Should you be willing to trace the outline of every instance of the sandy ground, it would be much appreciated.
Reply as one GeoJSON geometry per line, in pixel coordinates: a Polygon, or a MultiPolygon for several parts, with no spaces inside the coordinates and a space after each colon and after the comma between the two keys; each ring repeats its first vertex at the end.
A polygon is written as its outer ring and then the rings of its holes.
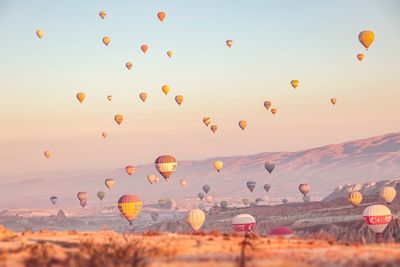
{"type": "Polygon", "coordinates": [[[0,266],[145,266],[278,266],[400,266],[400,244],[355,245],[337,244],[333,241],[327,240],[302,239],[294,237],[290,239],[252,236],[245,240],[243,236],[231,235],[223,235],[216,233],[194,235],[182,234],[166,234],[150,233],[138,235],[130,234],[119,234],[111,231],[95,232],[54,232],[48,231],[16,233],[3,231],[0,246],[0,266]]]}

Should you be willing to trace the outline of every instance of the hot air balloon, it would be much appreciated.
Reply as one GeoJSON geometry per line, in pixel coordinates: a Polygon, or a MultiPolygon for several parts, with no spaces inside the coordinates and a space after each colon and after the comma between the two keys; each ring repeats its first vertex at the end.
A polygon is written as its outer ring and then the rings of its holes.
{"type": "Polygon", "coordinates": [[[106,138],[107,136],[107,132],[102,132],[102,134],[101,134],[103,138],[106,138]]]}
{"type": "Polygon", "coordinates": [[[78,200],[82,201],[86,201],[88,199],[88,195],[87,192],[78,192],[77,195],[78,200]]]}
{"type": "Polygon", "coordinates": [[[272,108],[271,111],[271,112],[274,116],[277,112],[277,109],[276,108],[272,108]]]}
{"type": "Polygon", "coordinates": [[[162,92],[166,95],[169,93],[170,89],[171,88],[167,85],[163,85],[162,88],[162,92]]]}
{"type": "Polygon", "coordinates": [[[255,219],[252,215],[248,214],[238,214],[240,215],[236,215],[232,220],[232,226],[234,231],[239,232],[246,232],[246,233],[251,231],[255,228],[256,224],[256,220],[255,219]]]}
{"type": "Polygon", "coordinates": [[[141,46],[141,50],[144,52],[142,53],[146,53],[148,49],[148,45],[144,44],[142,45],[141,46]]]}
{"type": "Polygon", "coordinates": [[[109,189],[113,189],[111,188],[114,186],[115,180],[111,178],[109,178],[105,180],[105,184],[109,189]]]}
{"type": "Polygon", "coordinates": [[[155,175],[151,174],[147,176],[147,179],[150,183],[151,184],[155,183],[156,177],[155,175]]]}
{"type": "Polygon", "coordinates": [[[105,37],[102,39],[104,44],[107,46],[108,46],[111,40],[111,38],[106,36],[107,37],[105,37]]]}
{"type": "Polygon", "coordinates": [[[130,175],[134,174],[136,170],[134,166],[130,165],[127,165],[125,169],[127,174],[130,175]]]}
{"type": "Polygon", "coordinates": [[[396,192],[395,188],[391,187],[383,187],[380,191],[380,197],[388,204],[389,204],[394,200],[396,196],[396,192]]]}
{"type": "Polygon", "coordinates": [[[207,203],[211,203],[213,201],[213,197],[211,195],[207,195],[206,197],[206,201],[207,203]]]}
{"type": "Polygon", "coordinates": [[[264,102],[264,106],[268,111],[269,109],[270,108],[272,103],[270,102],[272,101],[267,100],[265,101],[264,102]]]}
{"type": "Polygon", "coordinates": [[[176,101],[178,105],[181,105],[183,101],[183,99],[184,99],[182,95],[178,95],[175,97],[175,101],[176,101]]]}
{"type": "Polygon", "coordinates": [[[270,190],[271,186],[272,185],[266,184],[264,186],[264,190],[267,192],[270,190]]]}
{"type": "Polygon", "coordinates": [[[152,212],[151,215],[151,219],[152,217],[153,221],[157,221],[157,220],[159,217],[159,213],[157,212],[152,212]]]}
{"type": "Polygon", "coordinates": [[[247,198],[243,198],[242,201],[243,204],[247,206],[251,203],[251,200],[247,198]]]}
{"type": "Polygon", "coordinates": [[[200,199],[201,200],[203,200],[205,195],[203,192],[200,192],[199,191],[198,196],[200,199]]]}
{"type": "Polygon", "coordinates": [[[140,99],[144,102],[145,102],[148,96],[149,95],[145,92],[141,92],[139,96],[140,96],[140,99]]]}
{"type": "Polygon", "coordinates": [[[202,188],[203,190],[206,194],[210,191],[211,187],[210,186],[206,184],[207,185],[203,185],[202,188]]]}
{"type": "Polygon", "coordinates": [[[303,195],[303,201],[304,203],[308,203],[311,202],[311,197],[309,195],[305,195],[304,197],[303,195]]]}
{"type": "Polygon", "coordinates": [[[36,33],[37,37],[41,39],[43,36],[44,35],[44,31],[41,29],[37,30],[36,33]]]}
{"type": "Polygon", "coordinates": [[[282,201],[283,204],[287,204],[288,203],[288,199],[284,198],[282,201]]]}
{"type": "Polygon", "coordinates": [[[226,209],[228,205],[228,202],[224,200],[220,202],[220,206],[224,209],[226,209]]]}
{"type": "Polygon", "coordinates": [[[128,70],[132,70],[131,69],[133,65],[133,63],[129,61],[129,62],[126,63],[126,67],[128,70]]]}
{"type": "Polygon", "coordinates": [[[81,202],[80,200],[80,204],[83,209],[87,204],[87,201],[86,200],[82,200],[81,202]]]}
{"type": "Polygon", "coordinates": [[[360,42],[366,49],[367,51],[369,47],[370,47],[373,42],[375,37],[374,32],[370,31],[363,31],[359,34],[358,38],[360,42]]]}
{"type": "Polygon", "coordinates": [[[216,171],[217,169],[217,172],[220,172],[222,170],[223,166],[223,162],[219,160],[215,161],[214,160],[213,166],[216,171]]]}
{"type": "Polygon", "coordinates": [[[281,227],[276,227],[271,230],[270,235],[277,236],[282,236],[289,237],[294,235],[294,233],[289,227],[279,226],[281,227]]]}
{"type": "Polygon", "coordinates": [[[44,156],[48,159],[52,156],[52,152],[48,150],[45,150],[44,152],[44,156]]]}
{"type": "Polygon", "coordinates": [[[231,48],[233,44],[233,40],[228,40],[227,39],[226,44],[229,48],[231,48]]]}
{"type": "Polygon", "coordinates": [[[187,185],[187,181],[183,179],[180,180],[180,184],[183,188],[184,187],[187,185]]]}
{"type": "Polygon", "coordinates": [[[377,234],[381,234],[385,229],[392,219],[392,215],[390,209],[383,205],[371,205],[366,208],[363,212],[363,217],[365,222],[372,231],[377,234]]]}
{"type": "Polygon", "coordinates": [[[299,84],[299,81],[297,80],[293,80],[292,79],[291,84],[294,89],[298,89],[297,88],[299,84]]]}
{"type": "Polygon", "coordinates": [[[114,119],[117,123],[119,126],[121,124],[123,120],[123,116],[120,114],[116,114],[114,117],[114,119]]]}
{"type": "Polygon", "coordinates": [[[205,117],[203,118],[203,122],[208,128],[208,126],[211,122],[211,118],[209,117],[205,117]]]}
{"type": "Polygon", "coordinates": [[[331,98],[331,100],[330,100],[333,105],[336,105],[337,99],[335,98],[331,98]]]}
{"type": "Polygon", "coordinates": [[[177,166],[177,162],[175,158],[173,156],[169,155],[164,155],[159,157],[158,157],[155,162],[155,166],[159,173],[163,176],[166,181],[168,181],[169,177],[176,171],[177,166]]]}
{"type": "Polygon", "coordinates": [[[246,184],[247,188],[251,191],[249,192],[253,192],[253,190],[254,190],[256,186],[256,182],[254,181],[248,181],[246,184]]]}
{"type": "Polygon", "coordinates": [[[305,197],[308,194],[311,188],[309,184],[300,184],[299,186],[299,190],[305,197]]]}
{"type": "Polygon", "coordinates": [[[348,197],[348,201],[354,206],[352,207],[358,207],[362,201],[362,197],[363,198],[361,193],[356,191],[355,192],[351,192],[348,197]]]}
{"type": "Polygon", "coordinates": [[[50,200],[53,205],[56,204],[56,203],[58,199],[58,197],[56,196],[52,196],[51,195],[50,200]]]}
{"type": "Polygon", "coordinates": [[[136,219],[139,214],[140,214],[142,206],[142,202],[140,198],[139,197],[135,195],[131,195],[127,194],[120,197],[118,201],[118,207],[122,215],[128,220],[131,225],[132,221],[136,219]]]}
{"type": "Polygon", "coordinates": [[[97,194],[98,198],[102,201],[105,196],[105,192],[103,191],[99,191],[97,194]]]}
{"type": "Polygon", "coordinates": [[[81,104],[82,104],[85,99],[85,93],[81,92],[77,93],[76,97],[81,104]]]}
{"type": "Polygon", "coordinates": [[[161,207],[163,207],[167,204],[167,200],[165,199],[160,199],[158,202],[161,207]]]}
{"type": "Polygon", "coordinates": [[[110,101],[111,103],[112,99],[112,95],[108,95],[107,97],[108,101],[110,101]]]}
{"type": "Polygon", "coordinates": [[[107,13],[103,10],[99,12],[99,16],[103,19],[105,18],[107,14],[105,14],[107,13]]]}
{"type": "Polygon", "coordinates": [[[275,164],[271,162],[267,161],[266,161],[264,165],[265,169],[271,174],[275,167],[275,164]]]}
{"type": "Polygon", "coordinates": [[[166,13],[161,11],[157,13],[157,16],[160,21],[163,22],[166,17],[166,13]]]}
{"type": "Polygon", "coordinates": [[[244,120],[241,120],[241,122],[240,120],[238,124],[239,126],[243,131],[246,127],[247,125],[247,122],[244,120]]]}
{"type": "Polygon", "coordinates": [[[363,53],[359,53],[358,55],[357,53],[357,59],[361,62],[364,58],[364,54],[363,53]]]}
{"type": "Polygon", "coordinates": [[[204,212],[200,209],[191,209],[187,214],[186,219],[188,223],[193,229],[193,230],[197,231],[201,228],[205,221],[205,219],[206,217],[204,212]]]}
{"type": "Polygon", "coordinates": [[[168,50],[167,53],[167,55],[170,59],[173,55],[173,51],[172,50],[168,50]]]}
{"type": "Polygon", "coordinates": [[[211,127],[210,128],[213,133],[214,133],[218,130],[218,126],[216,125],[211,125],[211,127]]]}

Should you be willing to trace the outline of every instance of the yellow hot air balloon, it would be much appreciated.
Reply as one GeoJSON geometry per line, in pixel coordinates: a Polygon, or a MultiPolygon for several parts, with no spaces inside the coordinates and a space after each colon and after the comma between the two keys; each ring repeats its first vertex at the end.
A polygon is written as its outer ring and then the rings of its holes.
{"type": "Polygon", "coordinates": [[[334,105],[336,105],[337,101],[337,99],[335,98],[331,98],[331,103],[334,105]]]}
{"type": "Polygon", "coordinates": [[[216,169],[218,173],[219,172],[222,170],[223,166],[223,162],[219,160],[218,160],[214,162],[213,164],[215,171],[216,169]]]}
{"type": "Polygon", "coordinates": [[[190,226],[196,231],[200,229],[204,223],[206,217],[204,212],[200,209],[193,209],[187,213],[186,219],[190,226]]]}
{"type": "Polygon", "coordinates": [[[105,37],[102,39],[104,44],[107,46],[108,46],[111,41],[111,38],[106,36],[107,37],[105,37]]]}
{"type": "Polygon", "coordinates": [[[85,93],[81,92],[79,92],[79,94],[78,92],[76,96],[78,100],[81,104],[85,99],[85,93]]]}
{"type": "Polygon", "coordinates": [[[364,54],[363,53],[359,53],[358,55],[357,53],[357,58],[360,62],[361,61],[364,59],[364,54]]]}
{"type": "Polygon", "coordinates": [[[214,133],[218,130],[218,126],[216,125],[212,125],[210,128],[213,133],[214,133]]]}
{"type": "Polygon", "coordinates": [[[270,108],[272,103],[270,102],[272,101],[267,100],[264,102],[264,106],[268,111],[269,109],[270,108]]]}
{"type": "Polygon", "coordinates": [[[131,69],[133,65],[133,63],[131,62],[127,62],[126,64],[126,68],[129,70],[131,70],[131,69]]]}
{"type": "Polygon", "coordinates": [[[132,221],[135,220],[140,213],[142,208],[142,203],[141,199],[137,196],[133,195],[123,195],[118,201],[118,207],[122,215],[132,224],[132,221]]]}
{"type": "Polygon", "coordinates": [[[291,84],[294,89],[298,89],[297,88],[299,84],[299,81],[297,80],[293,80],[292,79],[291,84]]]}
{"type": "Polygon", "coordinates": [[[102,9],[99,13],[99,16],[103,19],[106,17],[107,13],[103,10],[102,9]]]}
{"type": "Polygon", "coordinates": [[[243,131],[246,127],[247,125],[247,122],[244,120],[241,120],[241,122],[240,120],[238,124],[239,126],[243,131]]]}
{"type": "Polygon", "coordinates": [[[271,112],[274,116],[277,112],[277,109],[276,108],[272,108],[271,111],[271,112]]]}
{"type": "Polygon", "coordinates": [[[171,88],[167,85],[163,85],[162,88],[163,93],[166,95],[169,93],[170,89],[171,88]]]}
{"type": "Polygon", "coordinates": [[[144,102],[145,102],[148,96],[146,92],[141,92],[143,93],[139,93],[141,94],[139,95],[141,100],[144,102]]]}
{"type": "Polygon", "coordinates": [[[123,120],[123,116],[120,114],[116,114],[114,118],[118,125],[120,125],[121,124],[123,120]]]}
{"type": "Polygon", "coordinates": [[[231,48],[233,44],[233,40],[228,40],[227,39],[226,44],[229,48],[231,48]]]}
{"type": "Polygon", "coordinates": [[[173,55],[173,51],[172,50],[168,50],[167,53],[167,55],[170,59],[173,55]]]}
{"type": "Polygon", "coordinates": [[[52,152],[48,150],[45,150],[44,152],[44,156],[48,159],[52,156],[52,152]]]}
{"type": "Polygon", "coordinates": [[[209,117],[205,117],[203,118],[203,122],[208,128],[208,126],[211,122],[211,118],[209,117]]]}
{"type": "Polygon", "coordinates": [[[45,32],[41,29],[38,29],[36,32],[37,37],[41,39],[43,37],[44,33],[45,32]]]}
{"type": "Polygon", "coordinates": [[[360,42],[366,49],[367,51],[369,47],[370,47],[374,40],[375,36],[374,32],[370,31],[363,31],[359,34],[358,38],[360,42]]]}
{"type": "Polygon", "coordinates": [[[108,136],[107,132],[102,132],[102,137],[105,138],[108,136]]]}
{"type": "Polygon", "coordinates": [[[107,97],[108,101],[112,101],[112,95],[108,95],[107,97]]]}
{"type": "Polygon", "coordinates": [[[380,191],[380,195],[383,200],[388,204],[389,204],[394,200],[396,196],[396,192],[395,188],[387,186],[388,187],[383,187],[380,191]]]}
{"type": "Polygon", "coordinates": [[[362,197],[363,198],[361,193],[356,191],[355,192],[351,192],[349,195],[348,200],[354,207],[358,207],[362,201],[362,197]]]}
{"type": "Polygon", "coordinates": [[[181,105],[183,101],[183,99],[184,99],[182,95],[178,95],[175,97],[175,101],[176,101],[178,105],[181,105]]]}

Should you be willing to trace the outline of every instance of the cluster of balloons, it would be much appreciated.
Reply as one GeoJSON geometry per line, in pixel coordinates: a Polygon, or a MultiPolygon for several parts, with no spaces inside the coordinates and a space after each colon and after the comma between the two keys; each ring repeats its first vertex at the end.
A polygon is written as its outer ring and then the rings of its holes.
{"type": "MultiPolygon", "coordinates": [[[[372,44],[375,38],[375,36],[374,32],[367,30],[359,33],[358,38],[360,43],[368,50],[368,49],[372,44]]],[[[366,56],[362,53],[358,53],[357,55],[357,59],[361,62],[364,58],[366,56]]]]}
{"type": "MultiPolygon", "coordinates": [[[[395,198],[397,193],[395,188],[388,186],[382,187],[379,193],[381,199],[385,201],[385,203],[389,205],[395,198]]],[[[363,199],[362,193],[357,191],[354,191],[349,193],[348,199],[349,203],[353,205],[355,208],[359,207],[363,199]]]]}

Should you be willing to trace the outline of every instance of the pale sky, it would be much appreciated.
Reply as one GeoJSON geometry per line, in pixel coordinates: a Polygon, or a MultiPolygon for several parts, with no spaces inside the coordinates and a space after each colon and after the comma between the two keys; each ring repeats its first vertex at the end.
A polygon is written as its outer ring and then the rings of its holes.
{"type": "Polygon", "coordinates": [[[159,155],[172,153],[178,160],[186,160],[274,151],[293,151],[398,131],[400,123],[400,15],[400,1],[264,1],[193,1],[42,1],[2,0],[0,4],[0,71],[1,75],[0,124],[0,177],[48,172],[96,169],[107,170],[152,162],[159,155]],[[364,30],[375,31],[375,41],[367,52],[358,40],[358,33],[364,30]],[[202,122],[204,116],[210,116],[220,129],[214,135],[202,122]],[[279,112],[274,116],[262,106],[267,98],[279,112]],[[118,127],[112,118],[116,113],[124,114],[125,121],[118,127]],[[86,101],[81,106],[74,95],[81,91],[86,93],[86,101]],[[161,24],[155,15],[161,10],[167,13],[167,19],[161,24]],[[173,101],[178,93],[186,98],[180,107],[173,101]],[[170,84],[171,91],[167,97],[161,91],[162,84],[170,84]],[[45,160],[43,152],[46,148],[54,152],[51,160],[45,160]],[[248,127],[243,132],[238,126],[238,121],[247,119],[248,127]],[[149,95],[146,103],[141,102],[138,95],[145,90],[149,95]],[[290,84],[293,79],[301,80],[298,89],[294,91],[290,84]],[[36,38],[35,31],[40,28],[46,32],[42,39],[36,38]],[[150,50],[144,55],[140,49],[142,43],[148,44],[150,50]],[[112,37],[108,48],[101,41],[104,36],[112,37]],[[105,20],[99,19],[99,10],[105,10],[108,14],[105,20]],[[362,63],[355,58],[360,51],[366,55],[362,63]],[[126,61],[132,61],[134,66],[130,72],[125,67],[126,61]],[[227,39],[235,40],[231,49],[224,44],[227,39]],[[175,52],[170,60],[165,54],[170,49],[175,52]],[[337,106],[329,104],[332,97],[337,97],[337,106]],[[103,130],[110,134],[105,141],[101,136],[103,130]],[[110,93],[114,97],[111,103],[106,98],[110,93]]]}

